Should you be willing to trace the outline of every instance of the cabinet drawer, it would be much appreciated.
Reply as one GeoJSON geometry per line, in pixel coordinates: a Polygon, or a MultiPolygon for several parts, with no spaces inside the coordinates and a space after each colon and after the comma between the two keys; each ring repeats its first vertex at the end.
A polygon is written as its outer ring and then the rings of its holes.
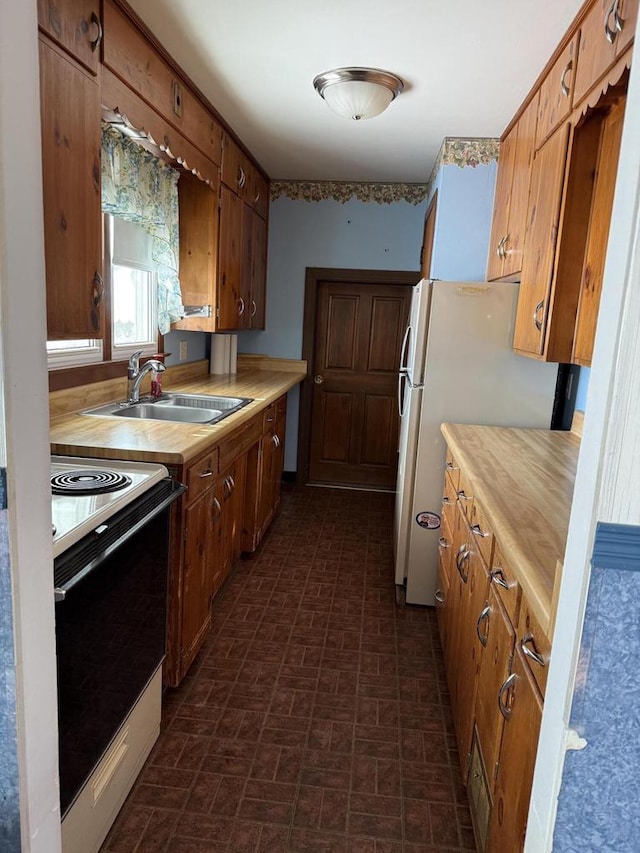
{"type": "MultiPolygon", "coordinates": [[[[444,478],[442,506],[442,514],[443,528],[445,520],[452,531],[455,523],[455,511],[457,496],[457,487],[452,480],[449,470],[447,471],[444,478]]],[[[457,473],[455,473],[457,480],[457,473]]]]}
{"type": "Polygon", "coordinates": [[[477,500],[474,500],[471,507],[470,517],[470,525],[471,531],[475,538],[476,546],[482,557],[487,567],[490,567],[493,554],[494,542],[494,535],[477,500]]]}
{"type": "Polygon", "coordinates": [[[192,502],[209,488],[215,484],[216,479],[219,469],[219,451],[217,447],[190,465],[186,470],[186,474],[185,478],[188,491],[186,497],[188,503],[192,502]]]}
{"type": "Polygon", "coordinates": [[[460,475],[460,469],[451,451],[448,447],[447,449],[445,465],[445,469],[450,478],[455,490],[458,488],[460,475]]]}
{"type": "Polygon", "coordinates": [[[540,692],[544,698],[548,669],[551,652],[551,643],[542,629],[536,617],[523,596],[518,624],[517,641],[540,692]]]}
{"type": "Polygon", "coordinates": [[[512,625],[516,626],[518,622],[522,591],[515,574],[505,559],[498,543],[496,541],[492,560],[490,564],[491,568],[490,574],[492,585],[496,591],[508,615],[512,625]]]}
{"type": "Polygon", "coordinates": [[[219,444],[219,467],[222,472],[238,457],[244,453],[254,444],[259,440],[262,434],[262,418],[257,416],[236,430],[226,439],[219,444]]]}
{"type": "Polygon", "coordinates": [[[463,472],[461,471],[459,475],[459,482],[457,490],[457,496],[463,511],[467,519],[470,519],[473,505],[473,493],[470,485],[463,472]]]}

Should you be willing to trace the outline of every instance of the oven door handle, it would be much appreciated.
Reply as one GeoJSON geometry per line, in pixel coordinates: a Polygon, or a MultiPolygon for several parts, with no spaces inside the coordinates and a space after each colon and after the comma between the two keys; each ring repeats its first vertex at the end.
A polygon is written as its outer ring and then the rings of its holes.
{"type": "MultiPolygon", "coordinates": [[[[68,581],[60,586],[54,588],[54,603],[60,603],[65,601],[70,590],[96,569],[121,546],[154,518],[165,510],[186,490],[186,486],[174,481],[172,492],[145,515],[135,524],[128,528],[126,532],[110,544],[68,581]]],[[[103,532],[108,528],[108,520],[105,524],[96,530],[103,532]]]]}

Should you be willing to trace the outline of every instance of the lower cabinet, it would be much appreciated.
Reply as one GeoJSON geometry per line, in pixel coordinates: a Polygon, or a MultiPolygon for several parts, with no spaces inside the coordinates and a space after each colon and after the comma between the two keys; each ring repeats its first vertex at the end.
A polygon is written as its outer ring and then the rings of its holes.
{"type": "Polygon", "coordinates": [[[543,695],[551,646],[527,602],[512,567],[508,564],[463,469],[459,472],[457,489],[452,493],[453,479],[449,469],[445,475],[436,610],[451,699],[455,732],[464,781],[467,786],[477,848],[482,853],[519,853],[523,848],[543,703],[543,695]]]}
{"type": "Polygon", "coordinates": [[[168,601],[167,652],[164,668],[164,683],[176,687],[188,672],[211,627],[211,601],[220,591],[243,550],[254,551],[274,516],[279,503],[283,456],[284,421],[286,413],[286,394],[251,420],[246,422],[216,446],[186,466],[173,470],[174,475],[188,486],[174,517],[168,601]]]}
{"type": "Polygon", "coordinates": [[[249,551],[255,550],[275,515],[279,506],[284,455],[284,439],[286,416],[286,395],[264,409],[263,428],[260,440],[253,445],[247,456],[247,467],[244,524],[242,534],[242,550],[249,551]]]}

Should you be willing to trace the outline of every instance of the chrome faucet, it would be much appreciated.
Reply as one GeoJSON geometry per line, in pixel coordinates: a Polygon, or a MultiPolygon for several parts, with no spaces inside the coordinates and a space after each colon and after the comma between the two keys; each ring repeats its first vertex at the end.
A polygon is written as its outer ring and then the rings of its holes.
{"type": "Polygon", "coordinates": [[[140,399],[140,385],[145,375],[152,370],[159,372],[165,371],[165,365],[157,359],[149,359],[140,369],[139,360],[143,350],[140,350],[132,354],[128,361],[127,374],[128,385],[127,388],[127,400],[128,404],[138,403],[140,399]]]}

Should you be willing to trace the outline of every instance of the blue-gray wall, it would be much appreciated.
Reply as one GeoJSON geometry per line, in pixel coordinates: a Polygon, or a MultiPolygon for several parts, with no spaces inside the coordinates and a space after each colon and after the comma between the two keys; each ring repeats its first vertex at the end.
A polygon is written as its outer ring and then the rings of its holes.
{"type": "MultiPolygon", "coordinates": [[[[240,333],[238,344],[238,352],[253,353],[296,359],[301,358],[302,344],[305,274],[307,267],[369,269],[418,270],[425,204],[413,205],[405,201],[388,204],[367,203],[353,199],[343,204],[333,200],[310,202],[282,198],[273,202],[270,207],[266,331],[240,333]]],[[[295,471],[297,466],[298,392],[296,388],[289,394],[285,470],[295,471]]]]}

